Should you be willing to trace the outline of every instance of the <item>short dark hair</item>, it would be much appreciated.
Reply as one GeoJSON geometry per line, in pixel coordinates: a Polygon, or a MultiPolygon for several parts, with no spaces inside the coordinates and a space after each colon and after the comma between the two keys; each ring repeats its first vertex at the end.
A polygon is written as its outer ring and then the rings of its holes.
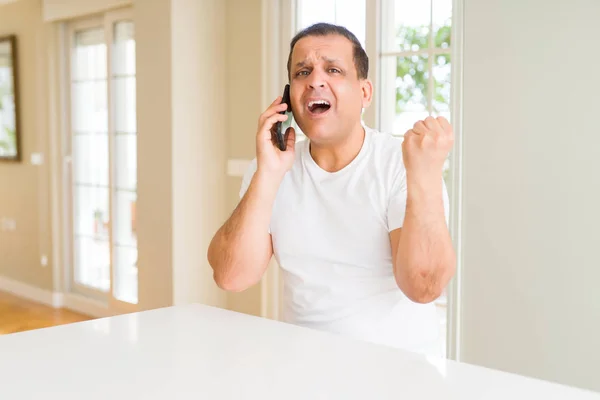
{"type": "Polygon", "coordinates": [[[291,42],[287,65],[288,75],[288,79],[291,79],[291,61],[293,49],[298,41],[303,38],[309,36],[316,36],[339,35],[344,37],[352,43],[353,47],[353,57],[359,80],[360,79],[366,79],[368,76],[369,62],[368,57],[360,42],[353,33],[346,28],[345,27],[328,23],[316,23],[302,30],[295,35],[291,42]]]}

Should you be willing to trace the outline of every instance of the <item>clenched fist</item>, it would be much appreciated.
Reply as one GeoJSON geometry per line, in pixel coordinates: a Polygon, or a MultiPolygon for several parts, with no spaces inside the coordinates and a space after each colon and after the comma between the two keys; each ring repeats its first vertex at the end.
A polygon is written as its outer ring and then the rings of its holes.
{"type": "Polygon", "coordinates": [[[445,161],[454,143],[454,137],[453,130],[449,122],[443,117],[427,117],[426,119],[415,123],[412,129],[406,132],[402,146],[403,152],[403,159],[407,173],[407,177],[410,181],[423,182],[438,182],[442,175],[443,167],[445,161]]]}

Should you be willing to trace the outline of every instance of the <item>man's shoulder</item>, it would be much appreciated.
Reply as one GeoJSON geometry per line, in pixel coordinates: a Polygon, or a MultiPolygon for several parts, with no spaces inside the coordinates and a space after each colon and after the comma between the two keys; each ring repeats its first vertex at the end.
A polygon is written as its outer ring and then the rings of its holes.
{"type": "Polygon", "coordinates": [[[371,155],[370,162],[374,163],[381,166],[386,170],[390,172],[401,172],[404,168],[402,152],[402,146],[403,138],[390,133],[371,128],[367,128],[371,137],[371,155]]]}
{"type": "Polygon", "coordinates": [[[403,138],[399,136],[392,134],[388,132],[382,131],[372,128],[366,127],[366,129],[370,132],[372,140],[373,145],[375,150],[383,153],[387,153],[402,152],[402,146],[403,138]]]}

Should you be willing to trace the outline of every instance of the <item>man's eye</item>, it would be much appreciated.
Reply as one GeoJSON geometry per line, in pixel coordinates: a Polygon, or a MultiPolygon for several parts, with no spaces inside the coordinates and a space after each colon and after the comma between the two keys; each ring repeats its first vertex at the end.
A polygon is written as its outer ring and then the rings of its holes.
{"type": "Polygon", "coordinates": [[[341,71],[339,69],[335,68],[330,68],[329,71],[333,73],[340,73],[341,71]]]}
{"type": "Polygon", "coordinates": [[[307,75],[308,73],[308,71],[303,70],[305,71],[300,71],[296,73],[296,77],[297,76],[307,75]]]}

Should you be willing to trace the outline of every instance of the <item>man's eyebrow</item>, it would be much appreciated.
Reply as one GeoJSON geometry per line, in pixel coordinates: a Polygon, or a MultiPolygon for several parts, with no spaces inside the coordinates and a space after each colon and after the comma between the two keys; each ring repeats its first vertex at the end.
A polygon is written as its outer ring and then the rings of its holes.
{"type": "MultiPolygon", "coordinates": [[[[339,59],[335,58],[331,58],[323,56],[322,59],[329,63],[335,63],[340,61],[339,59]]],[[[295,64],[296,68],[300,68],[306,66],[307,62],[306,61],[306,59],[295,64]]]]}

